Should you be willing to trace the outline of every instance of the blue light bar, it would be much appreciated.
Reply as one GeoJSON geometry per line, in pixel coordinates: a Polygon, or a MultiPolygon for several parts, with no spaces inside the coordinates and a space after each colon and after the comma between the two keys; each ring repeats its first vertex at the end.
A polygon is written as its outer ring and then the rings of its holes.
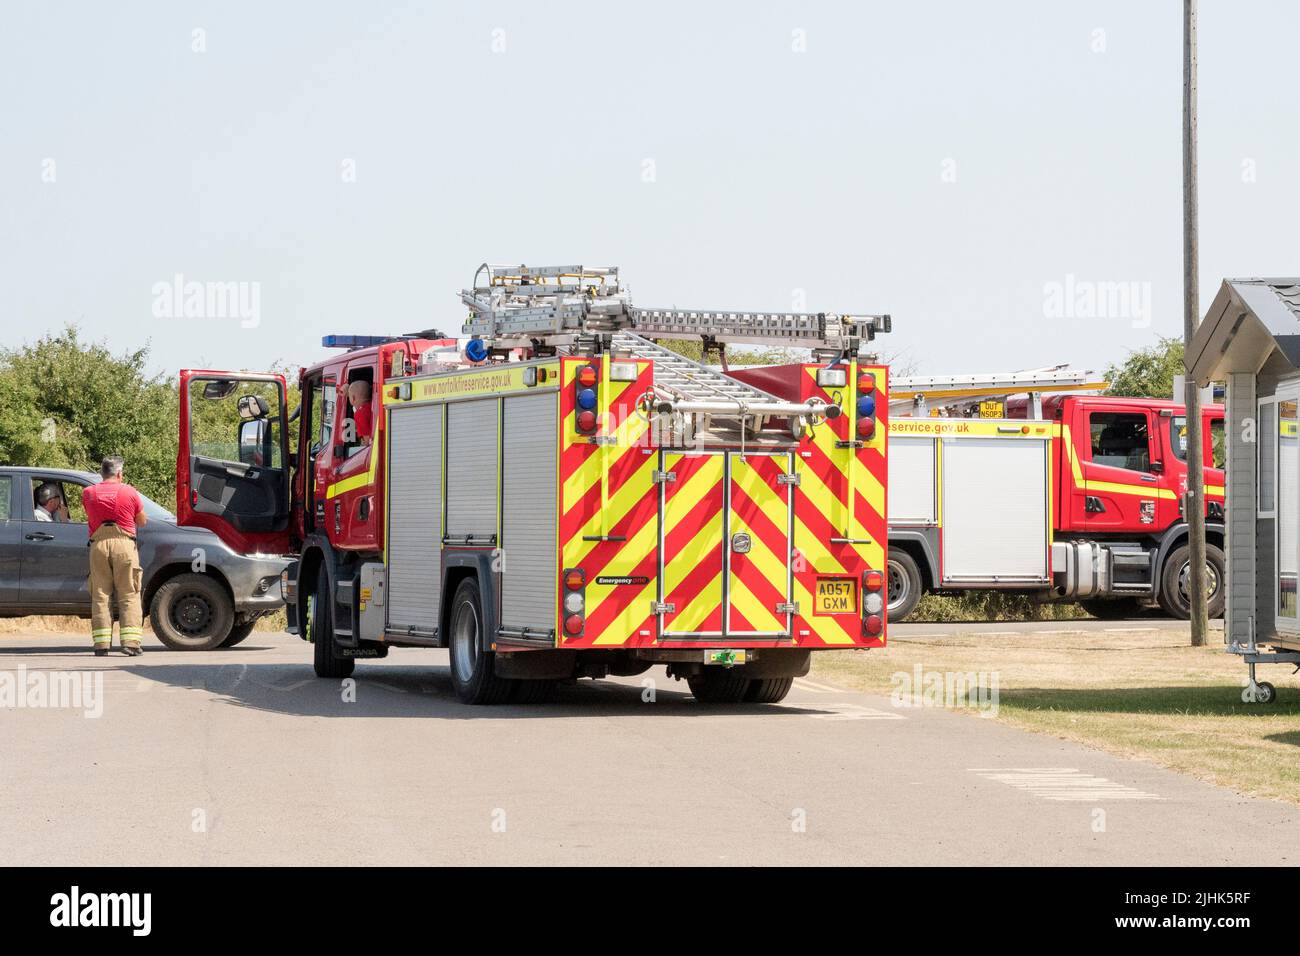
{"type": "Polygon", "coordinates": [[[397,340],[394,336],[371,335],[350,335],[332,334],[322,337],[322,346],[328,348],[340,348],[353,349],[370,347],[387,343],[397,340]]]}

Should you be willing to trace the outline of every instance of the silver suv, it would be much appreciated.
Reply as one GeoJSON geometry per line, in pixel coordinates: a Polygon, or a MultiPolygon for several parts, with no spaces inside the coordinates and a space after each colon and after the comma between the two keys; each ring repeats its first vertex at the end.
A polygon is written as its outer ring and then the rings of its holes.
{"type": "MultiPolygon", "coordinates": [[[[178,527],[170,511],[144,497],[148,523],[138,531],[138,545],[143,574],[143,604],[157,638],[173,649],[202,650],[233,646],[249,636],[258,617],[282,607],[279,578],[290,559],[275,556],[243,556],[231,550],[213,533],[199,528],[178,527]]],[[[87,524],[81,505],[82,489],[99,481],[98,475],[82,471],[0,466],[0,618],[37,614],[89,616],[87,524]],[[69,510],[70,522],[50,522],[35,519],[36,493],[45,482],[59,485],[69,510]]]]}

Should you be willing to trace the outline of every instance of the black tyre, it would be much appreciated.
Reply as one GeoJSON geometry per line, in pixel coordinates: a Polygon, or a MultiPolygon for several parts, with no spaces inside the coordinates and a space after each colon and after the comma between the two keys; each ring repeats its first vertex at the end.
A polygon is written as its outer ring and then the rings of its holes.
{"type": "Polygon", "coordinates": [[[221,643],[220,647],[232,647],[237,645],[247,639],[254,630],[255,620],[251,620],[245,622],[237,623],[233,626],[227,638],[221,643]]]}
{"type": "Polygon", "coordinates": [[[487,649],[482,616],[479,586],[475,578],[466,578],[458,587],[453,598],[448,641],[452,681],[457,695],[462,702],[469,704],[499,704],[508,700],[514,689],[514,682],[497,676],[494,671],[494,654],[487,649]]]}
{"type": "Polygon", "coordinates": [[[149,614],[153,631],[162,643],[175,650],[209,650],[220,646],[227,638],[234,624],[235,614],[232,599],[220,583],[207,575],[192,573],[176,575],[157,589],[151,602],[149,614]]]}
{"type": "Polygon", "coordinates": [[[1088,613],[1094,617],[1103,620],[1115,620],[1138,616],[1142,610],[1141,602],[1135,598],[1120,598],[1118,599],[1094,599],[1079,601],[1080,606],[1088,613]]]}
{"type": "Polygon", "coordinates": [[[724,704],[744,702],[752,681],[732,669],[718,668],[709,668],[705,672],[686,678],[691,691],[698,702],[706,704],[724,704]]]}
{"type": "Polygon", "coordinates": [[[342,679],[351,676],[355,668],[355,659],[341,655],[335,641],[332,623],[332,604],[327,569],[322,565],[318,572],[316,590],[309,598],[309,637],[313,646],[314,671],[317,677],[331,679],[342,679]]]}
{"type": "MultiPolygon", "coordinates": [[[[1190,617],[1189,585],[1190,567],[1190,545],[1183,544],[1172,551],[1167,557],[1161,570],[1160,605],[1171,616],[1185,620],[1190,617]]],[[[1223,551],[1213,544],[1207,544],[1206,549],[1207,592],[1208,618],[1215,619],[1223,616],[1226,597],[1224,587],[1226,576],[1226,565],[1223,551]]]]}
{"type": "Polygon", "coordinates": [[[887,601],[888,619],[894,623],[902,622],[914,611],[923,593],[923,587],[920,569],[913,557],[904,550],[890,550],[887,559],[887,601]]]}
{"type": "Polygon", "coordinates": [[[782,678],[767,678],[751,679],[744,698],[746,702],[766,704],[777,703],[784,699],[792,688],[794,677],[784,677],[782,678]]]}
{"type": "Polygon", "coordinates": [[[539,704],[547,702],[552,698],[558,682],[554,680],[519,679],[513,681],[513,702],[521,704],[539,704]]]}

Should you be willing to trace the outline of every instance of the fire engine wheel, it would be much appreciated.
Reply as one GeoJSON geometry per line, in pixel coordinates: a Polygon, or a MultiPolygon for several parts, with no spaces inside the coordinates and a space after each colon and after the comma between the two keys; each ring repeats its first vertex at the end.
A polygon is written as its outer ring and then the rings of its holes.
{"type": "MultiPolygon", "coordinates": [[[[1163,609],[1171,616],[1185,620],[1190,617],[1189,583],[1190,573],[1190,546],[1185,544],[1171,551],[1162,568],[1159,601],[1163,609]]],[[[1207,598],[1208,618],[1215,619],[1223,616],[1225,603],[1224,582],[1226,578],[1226,567],[1224,554],[1216,545],[1206,543],[1207,598]]]]}
{"type": "Polygon", "coordinates": [[[150,620],[155,634],[164,645],[175,650],[210,650],[219,646],[227,639],[234,621],[233,601],[217,580],[202,574],[186,573],[175,576],[159,587],[150,604],[150,620]]]}
{"type": "Polygon", "coordinates": [[[905,551],[895,550],[889,553],[887,561],[887,580],[888,614],[889,620],[896,623],[904,620],[914,611],[922,595],[922,582],[920,570],[914,558],[905,551]]]}
{"type": "Polygon", "coordinates": [[[747,699],[752,680],[727,668],[711,668],[702,673],[687,677],[689,688],[698,702],[704,704],[722,704],[739,703],[747,699]]]}
{"type": "Polygon", "coordinates": [[[494,655],[485,647],[479,586],[474,578],[466,578],[457,588],[451,607],[449,645],[452,682],[457,695],[462,702],[469,704],[496,704],[506,702],[515,689],[513,681],[499,677],[494,672],[494,655]]]}
{"type": "Polygon", "coordinates": [[[323,564],[318,573],[316,590],[311,598],[309,612],[309,635],[313,646],[315,676],[322,678],[339,679],[350,677],[355,670],[355,659],[341,655],[335,641],[332,623],[332,605],[327,572],[323,564]]]}
{"type": "Polygon", "coordinates": [[[780,702],[787,696],[793,685],[793,677],[765,678],[751,679],[744,698],[747,702],[767,704],[780,702]]]}

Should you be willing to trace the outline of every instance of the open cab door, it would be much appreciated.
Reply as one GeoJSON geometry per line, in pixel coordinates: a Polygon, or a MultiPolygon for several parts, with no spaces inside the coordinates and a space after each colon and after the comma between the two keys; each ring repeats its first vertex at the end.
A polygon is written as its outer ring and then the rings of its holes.
{"type": "Polygon", "coordinates": [[[177,469],[177,516],[179,525],[201,527],[213,532],[238,553],[287,554],[291,551],[287,387],[283,374],[182,370],[180,376],[180,427],[177,469]]]}

